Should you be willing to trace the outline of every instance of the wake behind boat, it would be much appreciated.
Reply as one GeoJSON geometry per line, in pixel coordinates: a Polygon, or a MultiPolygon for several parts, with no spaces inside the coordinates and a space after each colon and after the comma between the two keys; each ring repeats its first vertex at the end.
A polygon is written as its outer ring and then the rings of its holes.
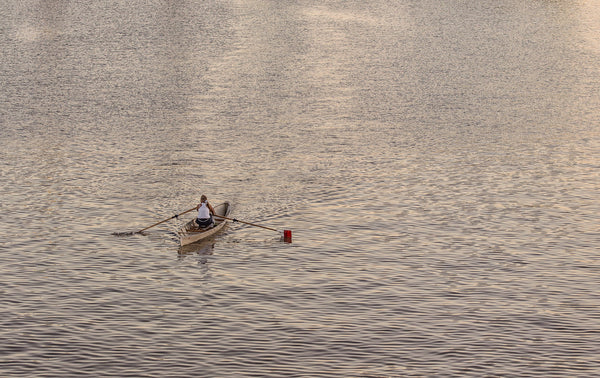
{"type": "Polygon", "coordinates": [[[214,217],[214,226],[207,228],[199,228],[195,222],[195,218],[186,223],[179,232],[180,238],[180,245],[182,246],[194,243],[208,238],[214,235],[223,229],[228,222],[228,219],[218,217],[221,216],[228,217],[230,213],[231,209],[229,202],[225,202],[214,207],[216,215],[214,217]]]}

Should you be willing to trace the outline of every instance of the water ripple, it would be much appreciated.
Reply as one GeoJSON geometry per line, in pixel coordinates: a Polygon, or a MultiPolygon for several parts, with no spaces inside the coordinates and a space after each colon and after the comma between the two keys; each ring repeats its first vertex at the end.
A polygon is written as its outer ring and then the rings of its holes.
{"type": "Polygon", "coordinates": [[[521,4],[515,1],[443,4],[433,1],[341,3],[210,1],[198,2],[15,2],[0,8],[0,80],[2,84],[0,142],[0,243],[2,314],[0,318],[0,376],[79,377],[217,377],[598,376],[599,313],[597,309],[599,228],[598,187],[598,56],[589,35],[598,23],[590,4],[547,2],[521,4]],[[238,219],[293,232],[293,243],[282,243],[278,233],[234,222],[212,241],[179,248],[176,230],[189,218],[168,221],[139,234],[116,238],[113,233],[139,230],[193,207],[204,192],[213,204],[229,200],[238,219]]]}

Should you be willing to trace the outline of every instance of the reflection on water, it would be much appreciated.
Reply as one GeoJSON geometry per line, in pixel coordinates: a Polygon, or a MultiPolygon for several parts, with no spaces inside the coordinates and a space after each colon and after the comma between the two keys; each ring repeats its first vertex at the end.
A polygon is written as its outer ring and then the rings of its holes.
{"type": "Polygon", "coordinates": [[[213,237],[211,239],[179,247],[178,252],[178,258],[182,259],[188,256],[196,255],[196,254],[201,256],[212,255],[215,245],[215,241],[213,237]]]}
{"type": "Polygon", "coordinates": [[[489,1],[466,3],[432,1],[315,3],[209,1],[199,2],[117,2],[11,1],[0,9],[0,198],[0,253],[4,315],[1,321],[0,372],[2,376],[369,376],[598,375],[597,247],[600,243],[598,194],[600,161],[598,11],[595,3],[489,1]],[[186,219],[171,220],[134,236],[114,237],[113,232],[138,230],[194,206],[203,192],[215,203],[231,201],[238,219],[293,231],[294,243],[284,243],[271,231],[236,223],[212,240],[178,248],[177,231],[186,219]]]}
{"type": "Polygon", "coordinates": [[[207,279],[209,273],[211,260],[209,260],[213,253],[216,241],[213,239],[179,247],[178,252],[178,260],[182,262],[187,259],[191,259],[197,262],[198,266],[202,267],[198,279],[207,279]]]}

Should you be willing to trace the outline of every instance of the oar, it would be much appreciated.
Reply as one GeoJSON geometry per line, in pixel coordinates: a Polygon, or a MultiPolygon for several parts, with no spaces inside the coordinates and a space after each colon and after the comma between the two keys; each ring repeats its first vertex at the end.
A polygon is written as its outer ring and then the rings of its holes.
{"type": "MultiPolygon", "coordinates": [[[[214,216],[217,217],[226,219],[230,220],[234,222],[238,222],[257,227],[278,232],[282,232],[281,231],[276,229],[244,221],[239,220],[234,218],[230,218],[225,216],[215,214],[214,216]]],[[[291,234],[291,230],[283,230],[283,237],[285,242],[291,243],[292,236],[291,234]]]]}
{"type": "Polygon", "coordinates": [[[146,230],[153,227],[165,222],[166,222],[172,219],[177,218],[181,215],[185,214],[196,209],[196,207],[193,207],[179,214],[177,214],[171,217],[164,220],[158,222],[152,225],[135,232],[114,233],[112,234],[115,235],[120,236],[131,235],[139,233],[141,233],[146,230]]]}

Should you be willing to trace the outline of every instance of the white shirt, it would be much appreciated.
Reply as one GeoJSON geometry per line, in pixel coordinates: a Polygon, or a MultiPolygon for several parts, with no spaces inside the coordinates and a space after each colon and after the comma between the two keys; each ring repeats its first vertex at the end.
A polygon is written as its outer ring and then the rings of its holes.
{"type": "Polygon", "coordinates": [[[208,207],[206,202],[203,202],[199,208],[197,218],[200,219],[206,219],[210,218],[210,211],[208,207]]]}

